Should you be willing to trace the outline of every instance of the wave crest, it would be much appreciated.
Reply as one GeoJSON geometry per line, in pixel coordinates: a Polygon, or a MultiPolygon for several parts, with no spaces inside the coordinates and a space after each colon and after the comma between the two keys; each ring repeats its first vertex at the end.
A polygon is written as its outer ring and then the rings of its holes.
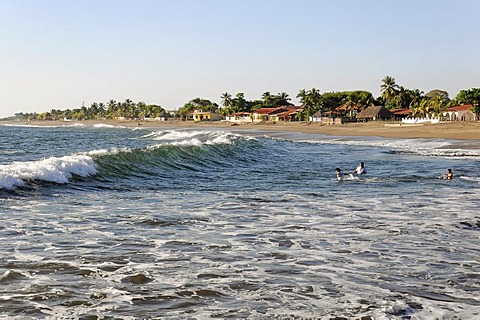
{"type": "Polygon", "coordinates": [[[161,141],[163,145],[168,144],[168,145],[189,146],[214,145],[221,144],[232,144],[240,138],[246,138],[239,135],[223,131],[210,131],[188,130],[183,131],[171,130],[166,130],[162,131],[155,131],[143,136],[143,138],[148,138],[157,141],[161,141]]]}
{"type": "Polygon", "coordinates": [[[27,181],[39,180],[64,184],[69,182],[73,175],[84,177],[90,176],[97,173],[96,166],[91,156],[86,155],[72,155],[61,157],[52,157],[36,161],[21,162],[17,162],[7,165],[0,165],[0,189],[12,190],[18,187],[24,186],[27,181]]]}

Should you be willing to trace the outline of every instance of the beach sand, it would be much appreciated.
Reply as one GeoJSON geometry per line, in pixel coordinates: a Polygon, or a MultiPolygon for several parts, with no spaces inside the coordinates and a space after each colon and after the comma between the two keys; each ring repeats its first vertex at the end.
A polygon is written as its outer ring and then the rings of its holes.
{"type": "Polygon", "coordinates": [[[316,123],[294,122],[281,122],[274,124],[254,124],[254,123],[234,125],[224,121],[209,122],[175,121],[154,121],[104,120],[88,120],[86,121],[32,121],[28,123],[17,121],[0,121],[0,124],[14,125],[58,126],[79,124],[88,125],[104,124],[116,126],[137,127],[162,128],[222,128],[234,130],[252,130],[275,131],[298,132],[314,134],[325,134],[333,136],[373,136],[397,138],[438,138],[468,140],[480,140],[480,122],[447,122],[435,124],[412,125],[402,124],[399,122],[390,122],[378,121],[363,123],[354,123],[331,125],[323,125],[316,123]]]}

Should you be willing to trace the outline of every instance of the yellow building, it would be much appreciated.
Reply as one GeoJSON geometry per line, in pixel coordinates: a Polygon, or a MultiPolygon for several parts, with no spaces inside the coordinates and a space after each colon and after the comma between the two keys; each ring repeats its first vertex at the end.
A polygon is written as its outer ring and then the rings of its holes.
{"type": "Polygon", "coordinates": [[[194,111],[191,115],[193,116],[192,117],[195,122],[204,121],[217,121],[222,120],[222,116],[218,114],[212,112],[194,111]]]}

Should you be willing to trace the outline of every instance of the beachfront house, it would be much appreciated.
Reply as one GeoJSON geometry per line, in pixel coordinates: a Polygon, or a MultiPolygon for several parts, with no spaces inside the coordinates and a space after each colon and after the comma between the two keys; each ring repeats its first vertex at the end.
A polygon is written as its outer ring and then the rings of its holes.
{"type": "Polygon", "coordinates": [[[316,111],[313,115],[309,116],[309,122],[319,123],[324,124],[341,124],[341,118],[337,119],[337,122],[331,111],[323,112],[323,117],[321,111],[316,111]]]}
{"type": "Polygon", "coordinates": [[[258,109],[252,113],[253,122],[260,122],[264,121],[273,122],[277,122],[278,120],[278,114],[284,111],[282,107],[278,107],[276,108],[262,108],[258,109]]]}
{"type": "Polygon", "coordinates": [[[391,119],[395,118],[395,115],[390,111],[383,106],[370,106],[360,111],[356,116],[357,119],[363,121],[367,121],[374,120],[372,121],[380,120],[384,120],[391,119]]]}
{"type": "Polygon", "coordinates": [[[190,115],[194,122],[207,121],[219,121],[223,119],[221,115],[209,111],[195,110],[192,112],[188,114],[190,115]]]}
{"type": "Polygon", "coordinates": [[[259,122],[266,121],[270,122],[287,121],[294,121],[297,115],[302,109],[301,107],[293,106],[282,106],[284,107],[266,108],[261,108],[253,111],[252,116],[253,122],[259,122]]]}
{"type": "Polygon", "coordinates": [[[226,121],[233,123],[249,123],[253,121],[252,118],[252,113],[250,112],[237,112],[235,113],[226,117],[226,121]]]}
{"type": "Polygon", "coordinates": [[[343,118],[355,118],[355,117],[358,113],[358,108],[356,105],[352,105],[344,104],[340,106],[335,108],[336,114],[340,115],[343,118]]]}
{"type": "Polygon", "coordinates": [[[287,107],[287,109],[282,112],[278,114],[278,119],[281,121],[289,122],[298,120],[297,114],[298,115],[302,110],[302,108],[300,107],[295,107],[291,106],[293,107],[287,107]]]}
{"type": "Polygon", "coordinates": [[[471,105],[461,105],[459,106],[451,107],[447,109],[448,110],[443,113],[443,115],[447,121],[477,121],[477,116],[472,110],[473,106],[471,105]]]}
{"type": "Polygon", "coordinates": [[[401,120],[406,118],[410,116],[412,113],[413,112],[409,109],[390,109],[390,113],[391,112],[395,115],[395,119],[397,120],[401,120]]]}

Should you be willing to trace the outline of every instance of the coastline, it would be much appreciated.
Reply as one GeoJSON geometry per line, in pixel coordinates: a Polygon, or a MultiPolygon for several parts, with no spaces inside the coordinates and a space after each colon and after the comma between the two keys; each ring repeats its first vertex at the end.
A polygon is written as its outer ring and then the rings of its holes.
{"type": "Polygon", "coordinates": [[[17,121],[0,121],[0,125],[8,125],[55,126],[94,125],[104,124],[114,126],[154,128],[219,128],[235,130],[252,130],[297,132],[311,134],[324,134],[332,136],[375,136],[387,138],[439,138],[459,140],[480,140],[480,122],[447,122],[435,124],[411,125],[402,124],[399,122],[387,122],[381,121],[361,123],[353,123],[337,125],[323,125],[315,123],[295,122],[282,122],[274,124],[254,124],[254,123],[234,125],[223,121],[212,122],[170,121],[159,122],[149,121],[119,120],[87,120],[83,121],[32,121],[28,123],[17,121]]]}

